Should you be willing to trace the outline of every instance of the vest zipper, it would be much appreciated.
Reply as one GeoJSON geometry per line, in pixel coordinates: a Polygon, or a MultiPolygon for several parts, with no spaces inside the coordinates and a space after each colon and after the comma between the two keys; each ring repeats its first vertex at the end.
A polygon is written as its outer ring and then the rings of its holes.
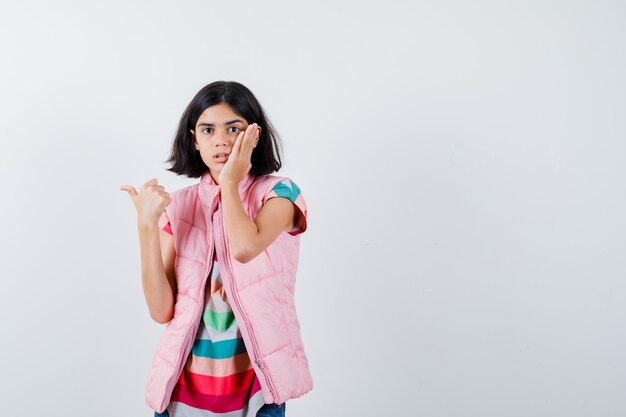
{"type": "MultiPolygon", "coordinates": [[[[215,228],[220,232],[219,239],[215,240],[217,244],[226,256],[224,261],[219,263],[221,267],[222,263],[228,270],[229,279],[233,299],[239,311],[243,313],[243,309],[239,301],[230,263],[230,259],[228,251],[228,245],[221,246],[225,242],[225,226],[223,220],[223,213],[220,213],[220,227],[215,228]]],[[[266,370],[265,366],[261,360],[253,330],[245,317],[245,313],[240,315],[250,337],[253,350],[254,360],[265,378],[272,397],[272,401],[276,401],[275,389],[270,377],[266,370]]]]}

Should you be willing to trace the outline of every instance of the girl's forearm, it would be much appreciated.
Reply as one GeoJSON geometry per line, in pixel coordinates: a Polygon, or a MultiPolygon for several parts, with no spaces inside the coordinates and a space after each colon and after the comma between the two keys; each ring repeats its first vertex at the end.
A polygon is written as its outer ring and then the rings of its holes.
{"type": "Polygon", "coordinates": [[[221,187],[222,201],[224,213],[224,221],[227,237],[230,245],[231,253],[236,260],[241,261],[246,258],[254,245],[254,240],[258,234],[258,229],[254,221],[249,218],[243,207],[239,193],[237,184],[230,182],[222,182],[221,187]]]}
{"type": "Polygon", "coordinates": [[[160,244],[159,229],[157,224],[149,225],[138,223],[139,237],[141,257],[141,263],[142,283],[145,297],[151,318],[160,323],[167,323],[173,317],[174,305],[174,295],[173,290],[167,278],[163,262],[160,244]]]}

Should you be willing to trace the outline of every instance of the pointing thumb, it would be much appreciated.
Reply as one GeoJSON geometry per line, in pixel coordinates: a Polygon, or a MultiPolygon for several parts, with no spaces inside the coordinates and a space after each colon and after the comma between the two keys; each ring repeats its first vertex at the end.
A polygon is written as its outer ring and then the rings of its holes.
{"type": "Polygon", "coordinates": [[[120,189],[121,190],[127,191],[130,196],[134,199],[138,194],[134,187],[130,185],[123,185],[125,186],[121,186],[120,189]]]}

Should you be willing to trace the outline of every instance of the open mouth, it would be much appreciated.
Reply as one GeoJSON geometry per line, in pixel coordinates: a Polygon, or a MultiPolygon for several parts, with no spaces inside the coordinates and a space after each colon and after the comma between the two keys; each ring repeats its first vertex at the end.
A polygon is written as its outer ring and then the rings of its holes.
{"type": "Polygon", "coordinates": [[[222,163],[227,161],[229,156],[228,154],[217,154],[219,155],[215,155],[214,157],[218,163],[219,162],[222,163]]]}

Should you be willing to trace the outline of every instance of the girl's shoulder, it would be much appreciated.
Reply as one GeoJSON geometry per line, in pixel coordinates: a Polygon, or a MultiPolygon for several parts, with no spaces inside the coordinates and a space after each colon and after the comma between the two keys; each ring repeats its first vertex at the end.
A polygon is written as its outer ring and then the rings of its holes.
{"type": "Polygon", "coordinates": [[[276,196],[285,197],[295,202],[301,194],[301,189],[291,177],[283,176],[269,174],[257,177],[256,176],[253,186],[258,193],[262,195],[262,200],[264,202],[271,197],[276,196]]]}
{"type": "Polygon", "coordinates": [[[299,234],[305,231],[307,227],[307,220],[308,211],[307,204],[303,196],[300,188],[290,177],[271,175],[267,175],[261,180],[264,185],[262,195],[262,206],[268,200],[275,197],[280,197],[289,199],[295,206],[297,210],[297,217],[296,224],[293,230],[289,233],[293,235],[299,234]]]}

